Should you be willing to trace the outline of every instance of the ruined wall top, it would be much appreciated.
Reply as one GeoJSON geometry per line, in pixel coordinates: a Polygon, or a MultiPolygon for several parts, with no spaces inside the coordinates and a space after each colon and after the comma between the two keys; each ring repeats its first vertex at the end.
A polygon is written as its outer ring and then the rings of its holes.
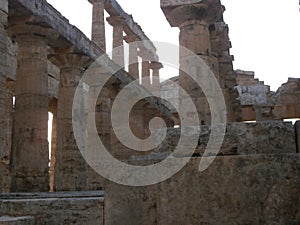
{"type": "Polygon", "coordinates": [[[161,7],[179,6],[181,5],[190,4],[200,3],[204,0],[161,0],[161,7]]]}

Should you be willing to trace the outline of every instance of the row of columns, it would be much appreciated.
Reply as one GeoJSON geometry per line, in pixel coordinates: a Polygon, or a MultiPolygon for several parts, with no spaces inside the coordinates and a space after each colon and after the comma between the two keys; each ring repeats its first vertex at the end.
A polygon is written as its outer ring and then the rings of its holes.
{"type": "Polygon", "coordinates": [[[51,163],[50,173],[56,172],[50,182],[52,185],[51,190],[62,191],[83,190],[87,190],[87,166],[78,148],[74,137],[72,123],[72,106],[74,94],[80,79],[86,68],[91,62],[90,58],[81,54],[76,53],[73,48],[61,49],[48,48],[48,45],[56,35],[52,30],[37,25],[17,24],[11,24],[8,30],[9,35],[18,43],[17,65],[15,88],[15,101],[14,124],[11,167],[11,192],[20,192],[49,191],[49,154],[48,131],[48,120],[49,104],[53,113],[53,132],[56,151],[52,152],[52,158],[56,161],[51,163]],[[60,68],[60,81],[58,93],[58,98],[56,107],[49,103],[48,77],[47,66],[48,59],[60,68]]]}
{"type": "MultiPolygon", "coordinates": [[[[57,38],[57,34],[51,29],[29,23],[17,21],[15,25],[13,21],[7,30],[8,35],[18,43],[17,66],[15,88],[15,101],[14,124],[12,141],[11,174],[11,192],[22,192],[49,191],[49,158],[48,125],[49,98],[47,64],[49,60],[60,68],[60,80],[56,110],[54,109],[53,131],[56,150],[51,154],[55,154],[55,161],[51,162],[50,172],[56,171],[51,182],[53,186],[50,190],[63,191],[94,189],[98,188],[102,185],[94,181],[99,178],[85,162],[80,153],[74,137],[72,123],[72,100],[79,81],[84,71],[91,62],[89,58],[83,55],[75,53],[75,49],[69,48],[59,49],[49,48],[49,43],[53,43],[53,39],[57,38]],[[95,180],[88,178],[95,176],[95,180]]],[[[125,37],[130,43],[138,39],[135,35],[123,37],[124,26],[123,19],[119,17],[111,17],[107,19],[113,26],[113,48],[121,46],[118,51],[113,52],[114,61],[124,66],[124,58],[123,41],[125,37]]],[[[104,22],[104,1],[93,0],[93,41],[103,49],[106,49],[104,22]]],[[[110,114],[110,99],[108,88],[100,100],[101,109],[99,113],[100,122],[98,124],[101,136],[109,136],[110,129],[104,122],[110,114]]],[[[138,79],[139,67],[136,59],[141,53],[138,46],[131,45],[130,58],[136,63],[130,64],[129,71],[138,79]]],[[[142,65],[143,74],[150,75],[150,69],[153,69],[153,76],[159,77],[159,70],[162,66],[159,62],[153,61],[150,64],[149,59],[142,65]]],[[[6,29],[7,15],[3,17],[1,9],[0,34],[7,38],[6,29]]],[[[7,83],[5,75],[0,70],[0,93],[5,90],[7,83]]],[[[1,118],[6,118],[3,113],[7,103],[0,98],[0,110],[1,118]]],[[[4,142],[1,135],[5,133],[5,128],[0,126],[0,142],[4,142]]]]}
{"type": "MultiPolygon", "coordinates": [[[[152,85],[159,86],[159,71],[163,65],[155,60],[149,60],[154,58],[153,53],[146,49],[140,41],[140,38],[134,33],[125,32],[126,21],[122,16],[112,15],[105,20],[113,27],[112,44],[112,60],[122,68],[125,66],[124,39],[129,45],[129,60],[128,71],[136,80],[140,80],[140,66],[141,68],[142,79],[141,83],[144,85],[150,85],[150,77],[151,73],[150,70],[152,70],[152,85]],[[141,67],[139,63],[141,57],[142,58],[141,67]]],[[[105,0],[89,0],[93,4],[93,18],[92,35],[92,40],[100,47],[105,45],[105,24],[104,22],[105,0]],[[96,16],[95,12],[99,12],[96,16]],[[101,36],[94,34],[102,34],[101,36]]],[[[131,124],[135,134],[139,135],[143,138],[145,138],[145,133],[148,127],[145,122],[145,108],[143,105],[135,106],[135,107],[132,111],[130,124],[131,124]]],[[[111,154],[118,158],[123,158],[123,159],[132,154],[132,151],[121,144],[115,135],[114,130],[110,127],[110,142],[105,145],[110,147],[111,154]]],[[[110,102],[112,103],[121,88],[119,82],[114,81],[113,87],[110,88],[109,93],[110,102]]],[[[99,136],[103,138],[103,132],[106,137],[105,127],[112,125],[108,122],[101,130],[101,125],[98,125],[98,131],[100,130],[99,136]]],[[[104,117],[100,114],[96,116],[96,123],[98,124],[102,121],[97,121],[97,117],[104,117]]],[[[105,102],[105,98],[103,94],[99,97],[105,102]]],[[[101,111],[104,111],[103,107],[101,107],[101,111]]],[[[110,111],[112,109],[109,108],[106,110],[110,111]]],[[[90,179],[94,176],[89,175],[90,179]]],[[[106,105],[105,103],[100,105],[106,105]]],[[[97,180],[100,180],[99,176],[97,180]]],[[[109,121],[111,120],[104,120],[109,121]]]]}
{"type": "MultiPolygon", "coordinates": [[[[149,53],[149,50],[144,49],[143,46],[138,46],[135,42],[140,41],[136,34],[127,34],[125,37],[123,34],[124,32],[125,20],[123,17],[114,15],[107,18],[107,22],[113,27],[113,41],[112,60],[122,68],[124,68],[124,50],[123,45],[124,39],[129,45],[129,62],[128,71],[135,79],[139,79],[139,68],[138,59],[140,55],[142,58],[142,78],[148,77],[150,78],[150,69],[154,70],[153,71],[153,76],[159,77],[159,71],[162,67],[162,65],[154,60],[150,62],[148,53],[153,55],[153,53],[149,53]]],[[[106,50],[105,31],[105,23],[104,19],[105,5],[106,0],[89,0],[89,2],[93,4],[93,11],[92,34],[92,40],[101,48],[105,51],[106,50]]],[[[156,81],[160,79],[152,79],[156,81]]]]}

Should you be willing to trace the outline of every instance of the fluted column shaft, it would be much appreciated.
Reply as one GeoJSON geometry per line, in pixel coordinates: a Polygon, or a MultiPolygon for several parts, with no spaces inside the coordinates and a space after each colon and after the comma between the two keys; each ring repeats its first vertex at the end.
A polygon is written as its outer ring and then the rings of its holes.
{"type": "Polygon", "coordinates": [[[153,72],[152,73],[152,85],[157,86],[159,86],[160,82],[160,77],[159,70],[164,67],[163,66],[162,64],[158,62],[152,61],[150,65],[150,69],[151,68],[153,72]]]}
{"type": "Polygon", "coordinates": [[[94,41],[100,48],[104,50],[104,53],[106,50],[106,44],[105,27],[105,23],[104,16],[105,8],[104,4],[106,0],[88,0],[93,4],[93,8],[92,27],[92,41],[94,41]]]}
{"type": "Polygon", "coordinates": [[[198,20],[193,20],[185,22],[184,23],[180,25],[180,37],[179,35],[180,46],[184,47],[190,50],[196,54],[201,56],[205,55],[209,55],[211,51],[210,38],[209,30],[207,22],[203,20],[202,21],[198,20]]]}
{"type": "Polygon", "coordinates": [[[142,47],[139,53],[142,58],[142,84],[145,85],[149,85],[151,80],[150,73],[150,60],[149,62],[150,56],[151,55],[147,50],[142,47]]]}
{"type": "Polygon", "coordinates": [[[123,34],[124,18],[123,18],[119,16],[110,16],[112,17],[108,17],[107,20],[109,23],[109,24],[113,26],[113,43],[112,60],[116,63],[122,67],[124,67],[124,56],[123,39],[123,34]]]}
{"type": "MultiPolygon", "coordinates": [[[[215,70],[217,62],[211,54],[211,48],[209,26],[214,19],[214,14],[222,9],[217,7],[213,7],[207,3],[192,4],[192,3],[175,7],[170,11],[165,13],[172,25],[180,28],[179,42],[180,46],[188,49],[194,54],[199,56],[216,74],[218,73],[217,69],[215,70]]],[[[182,86],[192,99],[197,107],[198,115],[194,113],[190,112],[187,116],[199,117],[201,124],[210,124],[211,116],[210,108],[207,101],[207,96],[205,96],[199,85],[194,82],[185,72],[189,73],[190,69],[197,67],[197,65],[192,65],[190,59],[190,53],[181,48],[180,51],[180,72],[179,81],[181,88],[182,86]]],[[[182,102],[184,101],[182,93],[180,95],[180,106],[183,107],[182,102]]],[[[199,74],[199,76],[204,76],[204,74],[199,74]]]]}
{"type": "Polygon", "coordinates": [[[75,54],[60,54],[52,57],[51,60],[54,64],[58,65],[61,70],[58,96],[57,115],[57,139],[55,160],[54,187],[55,191],[73,191],[86,190],[86,182],[87,178],[86,171],[86,163],[80,152],[75,140],[72,123],[72,109],[75,92],[80,79],[83,74],[87,59],[87,57],[75,54]]]}
{"type": "Polygon", "coordinates": [[[19,47],[17,58],[18,65],[17,69],[16,82],[15,114],[13,144],[13,191],[32,191],[49,191],[49,174],[48,170],[49,156],[48,142],[47,138],[48,130],[48,86],[47,63],[47,49],[46,38],[39,35],[31,34],[25,35],[21,34],[16,36],[19,47]]]}
{"type": "Polygon", "coordinates": [[[143,58],[142,65],[142,80],[143,78],[142,84],[150,84],[150,64],[148,60],[144,59],[143,58]]]}
{"type": "Polygon", "coordinates": [[[10,145],[7,144],[11,141],[8,138],[9,128],[8,119],[11,116],[7,114],[7,110],[10,106],[10,102],[7,99],[8,94],[6,86],[7,62],[8,49],[7,48],[7,34],[5,28],[7,23],[8,9],[8,0],[3,0],[0,6],[0,192],[6,191],[7,187],[7,181],[6,183],[8,172],[8,165],[4,164],[4,162],[9,162],[10,145]]]}
{"type": "Polygon", "coordinates": [[[138,80],[139,78],[139,71],[138,54],[138,47],[137,43],[134,43],[138,40],[136,36],[134,35],[127,35],[125,38],[125,39],[129,45],[129,62],[128,71],[134,78],[138,80]]]}

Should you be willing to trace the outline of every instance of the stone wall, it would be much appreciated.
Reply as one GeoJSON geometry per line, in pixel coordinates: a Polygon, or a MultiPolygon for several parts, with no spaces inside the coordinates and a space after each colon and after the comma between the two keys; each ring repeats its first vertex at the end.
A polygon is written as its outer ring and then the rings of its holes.
{"type": "Polygon", "coordinates": [[[219,156],[205,172],[198,172],[200,158],[194,158],[179,172],[171,178],[159,184],[147,187],[131,187],[123,186],[107,182],[105,196],[105,221],[106,225],[122,224],[139,225],[199,224],[207,225],[224,224],[272,224],[276,225],[289,224],[298,224],[300,220],[300,211],[299,186],[298,181],[300,177],[300,154],[258,154],[260,155],[228,156],[219,156]]]}
{"type": "MultiPolygon", "coordinates": [[[[290,122],[272,121],[267,122],[251,123],[231,123],[227,125],[223,143],[218,155],[244,155],[265,154],[296,153],[296,142],[295,127],[290,122]]],[[[154,159],[162,154],[171,154],[177,145],[180,135],[180,128],[169,128],[167,134],[166,140],[156,149],[145,158],[150,159],[154,159]]],[[[194,153],[194,156],[202,156],[206,148],[210,136],[211,130],[209,126],[205,126],[201,125],[199,141],[194,153]]],[[[162,135],[163,130],[157,133],[158,137],[162,135]]],[[[182,157],[188,155],[179,155],[182,157]]]]}

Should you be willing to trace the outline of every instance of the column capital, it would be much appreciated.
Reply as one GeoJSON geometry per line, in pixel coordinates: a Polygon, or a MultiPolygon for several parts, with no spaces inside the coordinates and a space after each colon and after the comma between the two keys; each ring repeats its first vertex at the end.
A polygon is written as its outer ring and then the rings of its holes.
{"type": "Polygon", "coordinates": [[[21,39],[27,39],[28,37],[42,40],[44,39],[46,43],[53,41],[58,38],[59,34],[54,31],[53,29],[44,27],[37,25],[19,24],[18,24],[8,27],[7,32],[9,36],[13,39],[16,39],[17,41],[21,39]]]}
{"type": "Polygon", "coordinates": [[[137,35],[133,34],[129,34],[125,36],[124,35],[124,39],[127,43],[131,43],[134,42],[139,41],[139,39],[137,35]]]}
{"type": "Polygon", "coordinates": [[[163,6],[163,10],[167,19],[172,27],[180,27],[185,23],[189,21],[204,21],[209,24],[214,21],[219,19],[218,18],[223,15],[222,14],[224,10],[224,9],[218,0],[204,0],[198,3],[194,3],[171,5],[168,8],[167,6],[163,6]]]}
{"type": "Polygon", "coordinates": [[[123,17],[119,16],[109,16],[111,17],[107,17],[106,19],[108,23],[112,26],[123,26],[125,22],[125,19],[123,17]]]}
{"type": "Polygon", "coordinates": [[[75,68],[83,70],[89,66],[92,62],[93,61],[90,57],[80,54],[70,52],[68,53],[56,53],[53,49],[50,53],[49,57],[48,57],[51,62],[56,65],[61,69],[68,68],[75,68]]]}
{"type": "Polygon", "coordinates": [[[159,70],[163,68],[163,67],[162,63],[156,61],[152,61],[150,65],[150,69],[155,70],[159,70]]]}
{"type": "Polygon", "coordinates": [[[94,4],[92,5],[99,3],[104,4],[108,1],[106,0],[88,0],[91,4],[94,4]]]}

